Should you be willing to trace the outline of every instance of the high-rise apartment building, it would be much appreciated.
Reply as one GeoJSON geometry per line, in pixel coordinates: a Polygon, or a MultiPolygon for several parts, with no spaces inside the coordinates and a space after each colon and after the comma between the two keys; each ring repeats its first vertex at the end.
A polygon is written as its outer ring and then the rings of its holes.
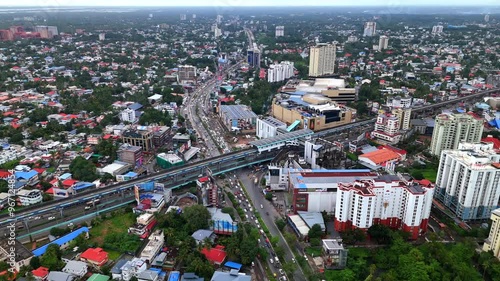
{"type": "Polygon", "coordinates": [[[335,67],[336,51],[336,46],[333,44],[318,44],[318,45],[310,48],[309,74],[309,76],[316,77],[334,74],[335,67]]]}
{"type": "Polygon", "coordinates": [[[99,41],[104,41],[106,37],[106,34],[104,33],[100,33],[99,36],[99,41]]]}
{"type": "Polygon", "coordinates": [[[275,33],[275,37],[280,37],[284,36],[284,26],[276,26],[275,33]]]}
{"type": "Polygon", "coordinates": [[[364,36],[366,36],[370,37],[375,35],[376,33],[376,22],[366,22],[364,25],[363,37],[364,36]]]}
{"type": "Polygon", "coordinates": [[[269,66],[267,73],[268,78],[268,82],[278,82],[283,81],[286,79],[288,79],[294,75],[294,63],[289,61],[284,61],[279,64],[276,63],[269,66]]]}
{"type": "Polygon", "coordinates": [[[197,73],[197,69],[195,66],[187,65],[182,65],[178,67],[178,79],[180,83],[188,82],[192,82],[196,80],[197,73]]]}
{"type": "Polygon", "coordinates": [[[388,44],[389,40],[388,36],[382,35],[381,37],[380,35],[378,47],[378,51],[381,51],[388,48],[388,44]]]}
{"type": "Polygon", "coordinates": [[[44,39],[51,39],[55,36],[59,35],[58,30],[59,29],[55,26],[35,26],[35,31],[39,33],[40,33],[40,37],[44,39]]]}
{"type": "Polygon", "coordinates": [[[435,25],[437,26],[433,26],[432,30],[432,34],[438,34],[443,32],[443,26],[441,25],[435,25]]]}
{"type": "Polygon", "coordinates": [[[401,139],[401,134],[399,133],[400,127],[400,117],[390,113],[382,113],[378,115],[375,125],[374,131],[371,133],[371,137],[381,142],[389,144],[397,144],[401,139]]]}
{"type": "Polygon", "coordinates": [[[353,182],[339,183],[336,200],[335,215],[335,219],[334,226],[337,231],[344,231],[356,228],[366,230],[375,224],[383,224],[395,229],[400,229],[410,234],[411,239],[417,239],[420,234],[426,232],[433,198],[434,188],[420,185],[412,182],[408,182],[398,176],[392,175],[384,175],[372,180],[358,180],[353,182]]]}
{"type": "Polygon", "coordinates": [[[483,123],[482,119],[475,118],[474,116],[467,114],[441,114],[436,117],[431,144],[430,153],[434,155],[440,155],[442,150],[451,149],[457,149],[460,142],[469,142],[474,143],[480,141],[483,131],[483,123]]]}
{"type": "Polygon", "coordinates": [[[491,227],[490,232],[488,237],[485,241],[483,247],[483,251],[492,251],[494,256],[498,259],[500,259],[500,209],[495,209],[491,214],[490,221],[491,219],[491,227]]]}
{"type": "Polygon", "coordinates": [[[261,55],[260,51],[258,48],[254,47],[247,50],[247,61],[250,66],[255,68],[259,68],[260,67],[260,63],[261,55]]]}
{"type": "Polygon", "coordinates": [[[484,21],[487,22],[489,22],[490,16],[491,15],[487,14],[484,16],[484,21]]]}
{"type": "Polygon", "coordinates": [[[180,14],[180,20],[182,21],[186,20],[187,17],[186,14],[180,14]]]}
{"type": "Polygon", "coordinates": [[[493,143],[461,143],[457,149],[453,150],[444,150],[441,155],[436,181],[436,188],[435,197],[451,210],[459,218],[463,220],[472,220],[487,219],[493,210],[497,208],[500,195],[500,151],[493,149],[493,143]]]}
{"type": "Polygon", "coordinates": [[[392,114],[399,118],[399,125],[400,125],[399,129],[402,130],[407,130],[410,128],[411,112],[411,108],[395,108],[392,110],[392,114]]]}

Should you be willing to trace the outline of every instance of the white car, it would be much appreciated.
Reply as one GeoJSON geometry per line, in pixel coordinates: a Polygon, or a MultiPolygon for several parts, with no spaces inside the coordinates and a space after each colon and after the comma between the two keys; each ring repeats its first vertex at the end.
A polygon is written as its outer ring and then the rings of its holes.
{"type": "Polygon", "coordinates": [[[83,209],[88,210],[92,208],[89,206],[87,206],[83,209]]]}
{"type": "Polygon", "coordinates": [[[55,217],[51,216],[53,217],[48,217],[49,222],[50,221],[55,219],[55,217]]]}

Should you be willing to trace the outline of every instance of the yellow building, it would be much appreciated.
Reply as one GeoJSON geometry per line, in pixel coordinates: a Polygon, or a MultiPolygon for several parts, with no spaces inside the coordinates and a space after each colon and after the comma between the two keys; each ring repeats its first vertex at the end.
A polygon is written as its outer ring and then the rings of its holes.
{"type": "Polygon", "coordinates": [[[353,122],[355,118],[355,110],[331,101],[328,98],[318,94],[305,94],[300,101],[294,100],[273,100],[272,111],[273,117],[289,125],[298,120],[300,121],[300,128],[307,128],[314,131],[318,131],[335,127],[353,122]]]}
{"type": "Polygon", "coordinates": [[[492,251],[494,256],[500,259],[500,209],[497,209],[492,212],[490,219],[491,219],[491,229],[488,237],[485,242],[483,246],[483,251],[492,251]]]}

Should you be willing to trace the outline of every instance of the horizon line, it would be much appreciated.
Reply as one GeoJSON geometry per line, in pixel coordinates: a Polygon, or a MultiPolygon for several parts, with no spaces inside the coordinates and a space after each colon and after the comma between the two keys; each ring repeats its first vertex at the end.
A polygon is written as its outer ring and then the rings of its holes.
{"type": "MultiPolygon", "coordinates": [[[[286,7],[301,8],[316,7],[383,7],[388,6],[385,4],[365,4],[355,5],[349,4],[311,5],[284,5],[259,5],[255,6],[249,5],[210,5],[206,6],[200,5],[186,5],[182,6],[178,5],[143,5],[145,4],[137,5],[108,5],[110,6],[102,5],[81,5],[61,4],[56,6],[48,5],[26,5],[10,6],[0,5],[0,8],[30,8],[28,7],[37,8],[52,8],[56,9],[62,7],[120,7],[125,8],[129,7],[140,8],[140,7],[151,8],[173,7],[178,8],[191,8],[195,7],[202,8],[210,8],[215,6],[224,7],[240,8],[279,7],[286,7]]],[[[465,3],[461,4],[412,4],[408,5],[402,4],[398,6],[405,7],[469,7],[473,6],[478,8],[487,7],[500,7],[500,4],[482,4],[479,6],[476,4],[470,3],[465,3]]]]}

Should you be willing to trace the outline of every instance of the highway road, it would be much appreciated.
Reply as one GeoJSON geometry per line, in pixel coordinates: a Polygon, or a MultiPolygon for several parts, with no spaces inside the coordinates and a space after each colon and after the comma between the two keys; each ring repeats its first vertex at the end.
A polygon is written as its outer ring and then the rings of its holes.
{"type": "MultiPolygon", "coordinates": [[[[273,237],[276,236],[280,239],[278,245],[284,249],[285,255],[285,262],[295,262],[294,254],[281,233],[275,224],[275,219],[281,217],[277,211],[268,200],[265,199],[260,187],[254,185],[254,179],[247,175],[252,171],[249,169],[241,169],[236,171],[236,176],[244,186],[250,198],[261,215],[261,217],[273,237]],[[259,208],[261,204],[263,208],[259,208]]],[[[297,268],[292,276],[294,281],[303,281],[307,280],[300,266],[297,263],[297,268]]]]}

